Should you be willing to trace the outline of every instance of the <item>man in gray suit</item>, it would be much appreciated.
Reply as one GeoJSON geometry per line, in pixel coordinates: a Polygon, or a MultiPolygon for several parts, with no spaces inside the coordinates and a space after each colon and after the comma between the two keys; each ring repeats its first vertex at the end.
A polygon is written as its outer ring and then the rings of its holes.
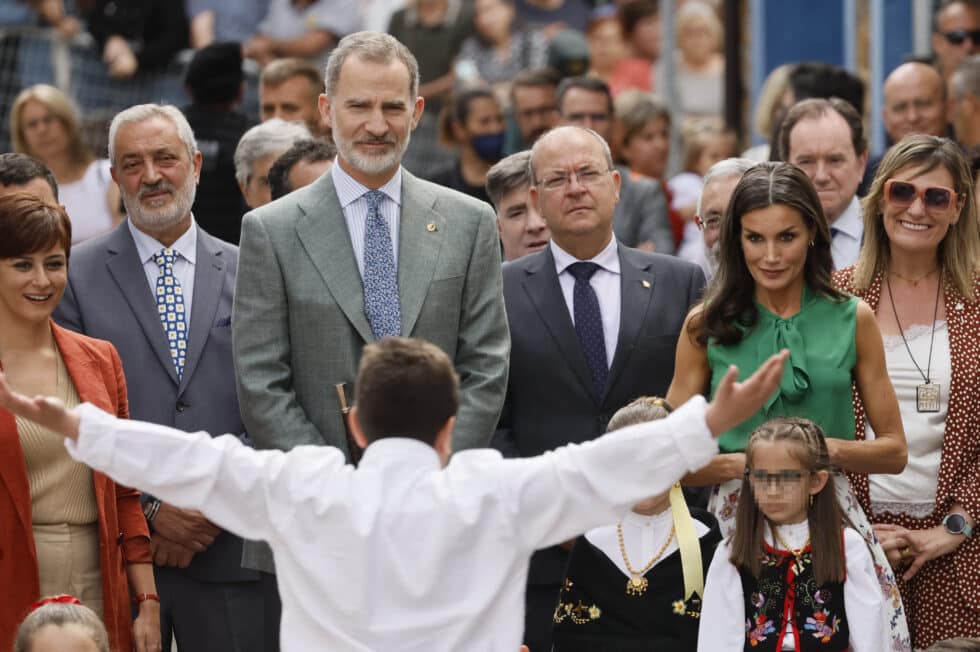
{"type": "MultiPolygon", "coordinates": [[[[334,167],[315,182],[244,216],[240,264],[234,312],[234,347],[243,417],[256,447],[287,449],[300,445],[331,445],[350,452],[341,393],[351,397],[362,346],[387,335],[417,336],[436,344],[452,358],[461,382],[461,404],[453,436],[454,450],[487,446],[502,407],[507,376],[509,340],[501,287],[499,246],[493,212],[489,205],[414,177],[399,165],[410,135],[423,111],[424,99],[418,95],[418,66],[412,53],[387,34],[361,32],[342,38],[326,66],[326,93],[320,97],[320,112],[331,127],[338,154],[334,167]],[[338,394],[323,390],[335,386],[338,394]]],[[[245,565],[272,573],[271,556],[246,545],[245,565]]]]}
{"type": "MultiPolygon", "coordinates": [[[[616,206],[613,227],[617,240],[626,246],[666,254],[675,254],[675,246],[669,221],[666,195],[657,180],[639,177],[633,178],[626,166],[616,166],[620,179],[619,201],[616,206]]],[[[592,129],[609,143],[611,137],[613,121],[613,98],[608,85],[599,78],[581,76],[565,78],[558,87],[557,98],[561,125],[572,125],[592,129]]]]}
{"type": "MultiPolygon", "coordinates": [[[[67,290],[54,318],[65,327],[112,342],[123,358],[131,417],[189,431],[203,430],[215,434],[244,432],[235,390],[230,323],[238,249],[209,235],[197,225],[191,212],[202,162],[192,130],[181,112],[173,107],[148,104],[130,108],[115,116],[109,129],[109,152],[113,177],[119,186],[129,218],[111,232],[73,248],[67,290]]],[[[161,620],[164,648],[169,650],[173,636],[182,652],[262,650],[263,626],[258,574],[240,567],[243,540],[216,527],[199,514],[144,496],[144,512],[151,527],[156,581],[161,598],[161,620]]]]}
{"type": "MultiPolygon", "coordinates": [[[[530,197],[549,226],[553,238],[545,249],[503,265],[504,295],[512,336],[511,368],[506,402],[494,444],[510,456],[531,457],[563,445],[592,439],[604,432],[612,413],[640,395],[665,395],[673,374],[675,346],[689,307],[700,299],[705,280],[699,267],[673,257],[626,248],[613,234],[613,217],[619,197],[620,173],[613,167],[608,145],[595,131],[579,127],[559,127],[541,137],[532,150],[530,197]]],[[[535,553],[529,570],[524,642],[533,650],[551,650],[552,617],[568,554],[558,546],[535,553]]]]}

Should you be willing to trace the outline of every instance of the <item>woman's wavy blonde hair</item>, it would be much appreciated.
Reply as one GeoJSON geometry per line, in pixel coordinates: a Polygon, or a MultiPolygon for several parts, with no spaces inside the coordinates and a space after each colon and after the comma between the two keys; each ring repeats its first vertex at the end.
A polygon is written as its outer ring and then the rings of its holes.
{"type": "Polygon", "coordinates": [[[888,150],[881,162],[868,194],[861,202],[864,226],[864,241],[854,273],[853,284],[855,292],[860,293],[867,290],[878,273],[887,272],[891,263],[890,242],[884,228],[882,213],[885,183],[903,169],[912,168],[924,173],[943,166],[953,178],[953,188],[961,205],[958,221],[950,227],[937,252],[937,260],[947,279],[962,296],[972,302],[976,300],[973,289],[975,272],[980,264],[980,231],[970,163],[958,145],[950,139],[924,135],[909,135],[888,150]]]}

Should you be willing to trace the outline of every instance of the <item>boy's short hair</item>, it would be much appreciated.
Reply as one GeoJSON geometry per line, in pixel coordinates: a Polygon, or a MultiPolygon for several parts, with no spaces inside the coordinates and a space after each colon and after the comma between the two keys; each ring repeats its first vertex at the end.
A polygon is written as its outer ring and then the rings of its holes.
{"type": "Polygon", "coordinates": [[[388,337],[364,347],[355,388],[355,404],[357,408],[357,419],[368,442],[387,437],[401,437],[417,439],[431,445],[435,443],[437,433],[457,411],[459,403],[457,377],[451,361],[443,351],[434,345],[419,339],[398,337],[388,337]]]}

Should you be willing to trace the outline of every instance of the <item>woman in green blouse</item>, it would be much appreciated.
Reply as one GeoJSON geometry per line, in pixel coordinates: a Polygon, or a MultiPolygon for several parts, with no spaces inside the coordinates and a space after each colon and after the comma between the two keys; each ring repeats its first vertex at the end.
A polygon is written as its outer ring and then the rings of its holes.
{"type": "MultiPolygon", "coordinates": [[[[832,465],[859,479],[869,473],[899,473],[906,467],[907,451],[898,403],[886,369],[883,344],[874,313],[864,301],[840,293],[831,283],[832,262],[830,229],[811,181],[798,167],[784,163],[760,163],[746,172],[735,188],[721,227],[718,273],[703,302],[689,314],[677,348],[675,372],[666,400],[678,406],[695,394],[712,394],[720,376],[734,363],[747,376],[769,355],[785,347],[791,351],[779,390],[753,419],[719,437],[720,454],[705,468],[684,478],[687,486],[715,485],[709,506],[717,517],[724,537],[731,533],[745,461],[743,450],[751,432],[762,423],[777,416],[802,416],[819,424],[826,434],[832,465]],[[875,437],[865,439],[865,424],[855,424],[852,402],[852,387],[867,407],[867,419],[875,437]]],[[[845,476],[835,478],[842,509],[871,545],[885,596],[895,605],[893,647],[906,648],[908,635],[893,575],[845,476]]]]}
{"type": "Polygon", "coordinates": [[[747,375],[772,353],[787,347],[792,353],[779,391],[755,417],[738,428],[723,434],[719,441],[722,452],[707,468],[686,478],[690,485],[713,485],[741,478],[746,464],[742,451],[751,432],[764,421],[777,416],[801,416],[817,422],[827,434],[832,464],[846,471],[860,474],[901,472],[906,462],[906,447],[897,400],[886,371],[883,345],[873,311],[862,301],[842,294],[831,284],[832,265],[830,232],[813,185],[801,170],[787,163],[761,163],[747,171],[734,190],[721,230],[718,274],[703,303],[690,313],[677,349],[675,374],[666,399],[677,406],[695,394],[710,392],[731,363],[747,375]],[[868,421],[876,434],[873,441],[864,440],[864,427],[855,428],[852,404],[852,381],[868,407],[868,421]]]}

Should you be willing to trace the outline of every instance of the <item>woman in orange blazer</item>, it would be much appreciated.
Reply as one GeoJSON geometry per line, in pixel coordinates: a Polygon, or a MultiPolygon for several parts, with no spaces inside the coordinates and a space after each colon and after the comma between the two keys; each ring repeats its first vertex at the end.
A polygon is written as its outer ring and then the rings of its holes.
{"type": "MultiPolygon", "coordinates": [[[[104,618],[113,651],[155,652],[160,649],[159,603],[155,595],[148,530],[136,490],[115,485],[108,477],[73,462],[55,436],[0,409],[0,650],[10,650],[17,626],[42,594],[73,593],[104,618]],[[140,608],[135,622],[131,617],[131,591],[140,608]]],[[[21,192],[0,197],[0,365],[12,382],[30,395],[53,391],[70,402],[88,402],[123,417],[129,415],[121,360],[111,344],[59,328],[49,319],[66,287],[71,226],[65,211],[21,192]]]]}

